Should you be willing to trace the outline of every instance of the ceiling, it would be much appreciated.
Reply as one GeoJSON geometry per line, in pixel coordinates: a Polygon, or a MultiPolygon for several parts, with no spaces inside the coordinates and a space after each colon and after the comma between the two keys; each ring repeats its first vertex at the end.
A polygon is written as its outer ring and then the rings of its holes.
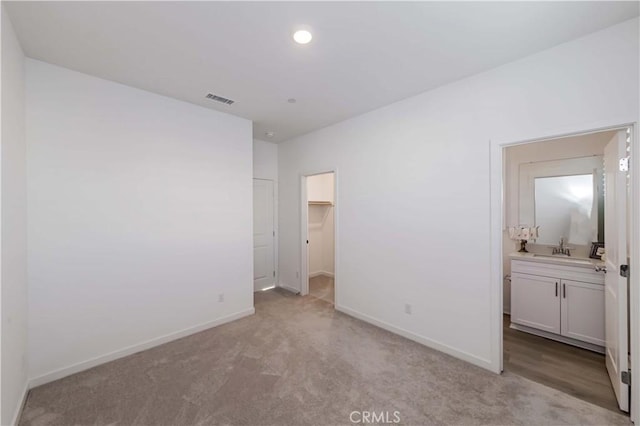
{"type": "Polygon", "coordinates": [[[639,2],[605,2],[235,2],[4,2],[27,56],[89,74],[253,120],[255,138],[279,142],[517,59],[637,16],[639,12],[639,2]],[[299,24],[311,27],[314,38],[309,45],[296,45],[290,35],[299,24]],[[220,104],[204,98],[210,92],[237,101],[232,105],[220,104]],[[275,132],[273,137],[266,137],[265,132],[275,132]]]}

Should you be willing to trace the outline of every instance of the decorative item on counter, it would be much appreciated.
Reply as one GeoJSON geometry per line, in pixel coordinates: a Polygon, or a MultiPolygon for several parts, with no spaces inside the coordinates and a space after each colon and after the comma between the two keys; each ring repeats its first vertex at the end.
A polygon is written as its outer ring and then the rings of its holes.
{"type": "Polygon", "coordinates": [[[603,257],[605,253],[605,250],[604,243],[600,242],[592,242],[591,247],[590,253],[589,257],[595,259],[603,260],[603,257]]]}
{"type": "Polygon", "coordinates": [[[508,230],[510,239],[520,241],[520,248],[519,252],[527,253],[526,245],[528,241],[536,240],[539,235],[538,228],[540,227],[536,226],[531,227],[527,225],[519,225],[517,226],[509,227],[508,230]]]}

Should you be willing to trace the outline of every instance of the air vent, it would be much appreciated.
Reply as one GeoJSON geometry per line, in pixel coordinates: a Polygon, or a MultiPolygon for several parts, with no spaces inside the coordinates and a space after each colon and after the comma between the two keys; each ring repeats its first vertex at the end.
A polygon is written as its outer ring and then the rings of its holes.
{"type": "Polygon", "coordinates": [[[232,105],[236,102],[232,100],[227,98],[212,94],[213,93],[207,93],[206,98],[210,99],[217,102],[223,103],[228,105],[232,105]]]}

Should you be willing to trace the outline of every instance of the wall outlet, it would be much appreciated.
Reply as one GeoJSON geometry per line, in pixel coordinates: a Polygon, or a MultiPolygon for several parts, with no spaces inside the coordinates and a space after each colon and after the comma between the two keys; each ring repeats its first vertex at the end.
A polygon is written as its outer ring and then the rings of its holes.
{"type": "Polygon", "coordinates": [[[411,315],[412,313],[412,306],[409,304],[405,304],[405,308],[404,309],[405,313],[411,315]]]}
{"type": "Polygon", "coordinates": [[[224,302],[224,294],[222,293],[220,294],[219,294],[218,298],[218,302],[224,302]]]}

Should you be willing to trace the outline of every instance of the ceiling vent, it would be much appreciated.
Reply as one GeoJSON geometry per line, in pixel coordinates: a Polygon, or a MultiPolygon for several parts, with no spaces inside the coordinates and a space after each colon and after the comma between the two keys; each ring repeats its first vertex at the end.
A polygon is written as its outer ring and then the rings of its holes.
{"type": "Polygon", "coordinates": [[[213,93],[208,93],[206,96],[207,99],[211,99],[211,100],[229,105],[231,105],[235,103],[235,101],[227,98],[212,94],[213,93]]]}

